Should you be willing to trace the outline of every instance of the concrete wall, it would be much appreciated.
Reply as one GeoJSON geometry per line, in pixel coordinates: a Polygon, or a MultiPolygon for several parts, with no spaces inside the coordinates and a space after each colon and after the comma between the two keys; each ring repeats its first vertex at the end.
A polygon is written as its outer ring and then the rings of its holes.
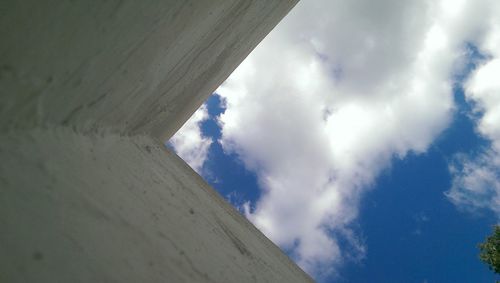
{"type": "Polygon", "coordinates": [[[102,1],[89,1],[33,0],[29,1],[1,0],[0,5],[0,81],[2,94],[0,98],[0,129],[31,127],[49,124],[72,125],[83,131],[93,130],[97,127],[109,127],[121,133],[134,134],[147,133],[167,140],[227,77],[257,44],[295,4],[296,0],[232,0],[102,1]]]}
{"type": "Polygon", "coordinates": [[[227,203],[180,159],[155,140],[146,136],[129,137],[112,134],[85,136],[67,128],[10,132],[0,138],[1,165],[0,222],[0,282],[298,282],[307,281],[306,275],[288,259],[285,255],[227,203]]]}
{"type": "Polygon", "coordinates": [[[172,135],[286,13],[296,2],[292,0],[128,1],[27,1],[5,0],[0,2],[0,171],[0,282],[301,282],[311,280],[273,244],[230,206],[192,170],[181,160],[164,148],[163,141],[172,135]]]}

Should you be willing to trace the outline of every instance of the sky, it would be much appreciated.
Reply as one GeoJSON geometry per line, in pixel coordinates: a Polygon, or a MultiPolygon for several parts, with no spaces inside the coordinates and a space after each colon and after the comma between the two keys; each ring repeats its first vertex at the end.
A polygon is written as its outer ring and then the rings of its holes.
{"type": "Polygon", "coordinates": [[[478,258],[477,244],[483,241],[500,217],[500,2],[489,0],[398,1],[394,0],[370,1],[302,0],[256,48],[167,144],[258,228],[315,279],[321,282],[493,282],[498,279],[478,258]]]}

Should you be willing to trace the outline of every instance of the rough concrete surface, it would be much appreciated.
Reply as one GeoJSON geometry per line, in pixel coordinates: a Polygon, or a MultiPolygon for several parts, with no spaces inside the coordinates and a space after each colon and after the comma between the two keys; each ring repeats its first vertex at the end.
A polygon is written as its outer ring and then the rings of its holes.
{"type": "Polygon", "coordinates": [[[163,141],[171,136],[293,6],[296,0],[251,0],[83,1],[28,1],[0,0],[0,190],[0,282],[302,282],[312,280],[260,232],[227,203],[179,158],[164,148],[163,141]]]}
{"type": "Polygon", "coordinates": [[[302,282],[309,278],[275,246],[227,203],[178,157],[168,151],[157,141],[145,136],[129,137],[103,133],[91,136],[84,136],[66,128],[45,130],[39,129],[4,135],[0,138],[0,227],[0,282],[302,282]]]}
{"type": "Polygon", "coordinates": [[[293,6],[297,0],[207,0],[127,1],[54,1],[33,0],[29,1],[3,0],[0,4],[0,83],[1,87],[0,106],[0,129],[51,124],[73,125],[83,130],[93,129],[97,126],[106,126],[122,133],[148,133],[167,140],[228,76],[247,55],[293,6]]]}

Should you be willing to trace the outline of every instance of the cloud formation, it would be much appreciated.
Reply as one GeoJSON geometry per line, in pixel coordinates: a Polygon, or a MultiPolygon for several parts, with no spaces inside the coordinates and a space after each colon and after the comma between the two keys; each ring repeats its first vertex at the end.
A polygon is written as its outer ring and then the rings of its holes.
{"type": "Polygon", "coordinates": [[[206,161],[209,148],[212,142],[211,138],[203,136],[200,128],[202,122],[208,118],[208,112],[206,106],[202,105],[192,116],[169,141],[174,150],[177,154],[180,157],[194,169],[194,170],[200,174],[204,163],[206,161]]]}
{"type": "Polygon", "coordinates": [[[301,266],[318,277],[332,272],[345,258],[361,258],[365,252],[363,244],[352,228],[352,223],[356,219],[360,197],[373,183],[380,171],[389,166],[392,158],[404,158],[409,152],[422,153],[449,123],[454,110],[451,77],[463,60],[463,47],[466,42],[479,42],[486,32],[484,22],[498,14],[491,11],[494,1],[407,1],[391,0],[317,1],[303,0],[252,53],[217,91],[226,103],[226,111],[219,118],[222,130],[221,143],[225,151],[237,154],[248,169],[256,172],[263,192],[261,199],[255,204],[246,204],[246,216],[269,237],[279,245],[292,253],[301,266]],[[339,241],[347,242],[349,246],[340,248],[339,241]]]}
{"type": "Polygon", "coordinates": [[[465,85],[465,94],[467,99],[474,104],[474,111],[480,115],[476,128],[478,133],[490,142],[489,146],[476,156],[469,156],[465,154],[458,155],[456,159],[450,166],[450,171],[453,176],[452,188],[447,192],[447,196],[458,206],[466,210],[488,209],[493,211],[500,220],[500,16],[500,3],[496,1],[488,4],[484,16],[478,20],[478,24],[480,32],[474,43],[482,54],[487,58],[473,71],[465,85]]]}

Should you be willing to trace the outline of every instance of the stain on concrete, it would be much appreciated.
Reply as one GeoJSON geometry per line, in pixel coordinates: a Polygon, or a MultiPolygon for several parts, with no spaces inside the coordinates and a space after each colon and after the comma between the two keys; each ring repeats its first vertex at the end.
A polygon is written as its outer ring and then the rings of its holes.
{"type": "Polygon", "coordinates": [[[42,252],[38,251],[34,251],[32,255],[32,258],[36,261],[40,261],[44,259],[44,256],[42,252]]]}

